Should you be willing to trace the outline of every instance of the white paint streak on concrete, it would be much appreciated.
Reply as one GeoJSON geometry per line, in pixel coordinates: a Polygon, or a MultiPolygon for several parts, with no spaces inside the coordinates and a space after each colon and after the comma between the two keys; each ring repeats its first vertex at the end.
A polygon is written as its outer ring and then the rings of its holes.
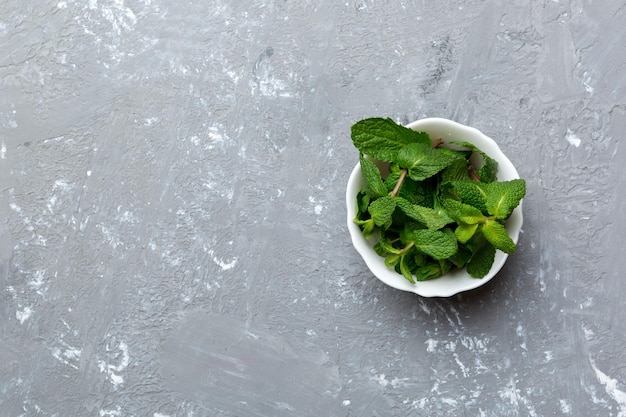
{"type": "Polygon", "coordinates": [[[107,409],[103,409],[99,410],[99,416],[102,417],[118,417],[122,415],[121,410],[121,409],[118,405],[115,410],[107,409]]]}
{"type": "Polygon", "coordinates": [[[157,117],[150,117],[144,119],[144,125],[147,126],[151,126],[160,119],[157,117]]]}
{"type": "Polygon", "coordinates": [[[20,310],[17,310],[15,314],[16,318],[20,323],[20,324],[24,324],[24,322],[30,318],[33,312],[33,311],[32,307],[27,306],[20,310]]]}
{"type": "Polygon", "coordinates": [[[33,278],[28,284],[29,287],[37,291],[43,286],[45,280],[44,279],[46,271],[44,270],[38,270],[33,274],[33,278]]]}
{"type": "Polygon", "coordinates": [[[309,196],[309,202],[315,205],[313,210],[316,215],[320,215],[325,207],[321,204],[319,202],[314,196],[309,196]]]}
{"type": "Polygon", "coordinates": [[[217,265],[223,270],[221,271],[225,271],[233,269],[236,265],[238,261],[238,257],[233,257],[231,260],[227,261],[222,258],[215,256],[213,249],[209,250],[208,249],[208,253],[211,257],[213,262],[217,265]]]}
{"type": "Polygon", "coordinates": [[[584,324],[581,325],[581,326],[584,336],[587,341],[589,341],[593,340],[595,336],[595,332],[584,324]]]}
{"type": "Polygon", "coordinates": [[[463,377],[467,378],[469,376],[469,372],[467,367],[463,364],[459,356],[457,352],[453,353],[453,357],[455,361],[459,367],[463,375],[463,377]]]}
{"type": "Polygon", "coordinates": [[[597,379],[599,383],[603,385],[607,394],[616,402],[619,407],[619,411],[616,417],[626,417],[626,393],[618,388],[618,381],[612,378],[599,369],[595,364],[593,360],[590,359],[591,365],[595,373],[597,379]]]}
{"type": "Polygon", "coordinates": [[[66,349],[62,350],[58,347],[54,347],[52,350],[52,356],[56,359],[62,363],[71,367],[78,370],[78,365],[75,363],[79,362],[82,352],[80,349],[70,346],[63,342],[62,342],[65,348],[66,349]]]}
{"type": "Polygon", "coordinates": [[[565,138],[571,146],[578,147],[581,145],[582,140],[578,137],[576,133],[569,129],[568,128],[565,138]]]}
{"type": "Polygon", "coordinates": [[[427,339],[425,342],[426,346],[427,344],[426,351],[429,352],[435,352],[438,344],[439,343],[438,341],[431,338],[427,339]]]}
{"type": "Polygon", "coordinates": [[[563,414],[571,414],[572,412],[572,406],[568,399],[560,399],[559,402],[560,409],[563,414]]]}
{"type": "Polygon", "coordinates": [[[5,143],[3,140],[0,146],[0,159],[6,159],[7,148],[5,143]]]}
{"type": "MultiPolygon", "coordinates": [[[[118,374],[127,368],[130,362],[130,358],[129,354],[128,347],[125,342],[120,342],[118,346],[120,361],[118,365],[113,365],[101,360],[98,363],[100,372],[106,373],[109,378],[110,382],[116,387],[124,383],[124,377],[118,374]]],[[[111,351],[108,346],[107,347],[107,351],[111,351]]]]}
{"type": "Polygon", "coordinates": [[[389,385],[389,381],[386,378],[385,374],[380,374],[377,376],[372,378],[372,380],[376,381],[380,385],[384,387],[386,387],[389,385]]]}

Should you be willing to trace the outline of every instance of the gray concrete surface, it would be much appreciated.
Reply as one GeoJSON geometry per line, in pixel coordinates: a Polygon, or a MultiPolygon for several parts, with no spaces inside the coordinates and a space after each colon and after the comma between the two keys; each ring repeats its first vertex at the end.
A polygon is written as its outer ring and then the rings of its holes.
{"type": "Polygon", "coordinates": [[[325,1],[262,0],[258,1],[87,0],[43,1],[4,0],[0,5],[0,417],[339,416],[626,416],[625,224],[626,102],[626,3],[617,0],[325,1]],[[368,116],[389,116],[402,123],[428,116],[446,117],[475,126],[496,139],[529,184],[520,247],[497,277],[481,289],[446,299],[425,299],[388,288],[371,275],[351,245],[345,225],[344,188],[357,157],[348,137],[351,123],[368,116]]]}

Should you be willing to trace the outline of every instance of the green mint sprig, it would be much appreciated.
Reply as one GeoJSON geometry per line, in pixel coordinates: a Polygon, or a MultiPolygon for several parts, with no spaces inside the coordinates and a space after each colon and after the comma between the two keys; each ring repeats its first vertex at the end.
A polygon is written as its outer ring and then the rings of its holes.
{"type": "Polygon", "coordinates": [[[368,118],[355,123],[350,130],[354,146],[359,150],[363,185],[356,199],[357,213],[354,219],[366,239],[378,238],[374,248],[377,254],[385,258],[385,265],[394,269],[412,283],[437,278],[453,268],[466,268],[469,275],[475,278],[483,278],[492,267],[497,249],[511,255],[516,249],[516,245],[506,231],[505,224],[526,193],[525,180],[497,181],[498,163],[471,143],[460,141],[451,142],[462,150],[443,147],[440,140],[433,142],[427,133],[415,131],[400,125],[388,118],[368,118]],[[470,159],[474,153],[480,156],[481,166],[473,166],[470,159]],[[389,172],[383,175],[379,167],[381,163],[388,164],[389,172]]]}

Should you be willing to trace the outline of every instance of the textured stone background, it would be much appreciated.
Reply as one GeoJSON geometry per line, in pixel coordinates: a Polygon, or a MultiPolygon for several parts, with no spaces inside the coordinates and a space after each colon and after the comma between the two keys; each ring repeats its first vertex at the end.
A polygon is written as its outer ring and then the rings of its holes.
{"type": "Polygon", "coordinates": [[[559,0],[330,1],[254,0],[93,0],[41,1],[5,0],[0,3],[0,416],[174,417],[211,416],[626,416],[625,223],[626,145],[620,142],[626,130],[626,7],[623,1],[559,0]],[[529,184],[519,249],[496,278],[479,290],[447,299],[425,299],[384,286],[371,275],[351,245],[345,224],[344,188],[357,157],[348,137],[351,123],[368,116],[388,116],[404,123],[427,116],[447,117],[474,126],[496,139],[529,184]]]}

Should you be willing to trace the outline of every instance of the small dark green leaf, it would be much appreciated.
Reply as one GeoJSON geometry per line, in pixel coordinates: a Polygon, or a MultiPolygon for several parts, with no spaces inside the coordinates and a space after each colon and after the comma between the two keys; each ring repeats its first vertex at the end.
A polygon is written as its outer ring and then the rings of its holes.
{"type": "Polygon", "coordinates": [[[456,254],[449,258],[450,262],[456,266],[456,267],[461,268],[465,266],[472,256],[472,252],[467,248],[463,245],[459,245],[458,249],[456,254]]]}
{"type": "Polygon", "coordinates": [[[458,181],[471,180],[467,167],[468,167],[469,161],[465,159],[457,159],[442,171],[441,176],[442,183],[454,181],[458,181]]]}
{"type": "Polygon", "coordinates": [[[477,172],[477,174],[483,183],[490,183],[496,181],[497,177],[498,167],[498,163],[493,159],[483,154],[483,158],[484,162],[477,172]]]}
{"type": "MultiPolygon", "coordinates": [[[[396,185],[400,177],[400,172],[392,172],[385,178],[384,182],[387,192],[388,193],[392,192],[396,185]]],[[[402,186],[404,187],[407,185],[403,183],[402,186]]]]}
{"type": "Polygon", "coordinates": [[[440,265],[437,263],[430,263],[424,266],[418,267],[415,271],[415,277],[417,281],[425,281],[434,279],[440,277],[442,273],[440,265]]]}
{"type": "MultiPolygon", "coordinates": [[[[367,209],[369,205],[370,201],[370,198],[365,192],[361,191],[357,194],[357,216],[362,219],[361,215],[367,213],[367,209]]],[[[369,213],[368,216],[369,218],[369,213]]]]}
{"type": "Polygon", "coordinates": [[[483,151],[477,147],[473,144],[468,142],[458,141],[454,141],[450,143],[470,149],[480,155],[482,159],[482,163],[479,169],[475,170],[480,179],[484,183],[490,183],[496,180],[496,176],[498,171],[498,163],[492,158],[483,151]]]}
{"type": "Polygon", "coordinates": [[[482,278],[488,274],[494,262],[496,249],[487,241],[485,241],[477,247],[471,259],[466,266],[467,273],[474,278],[482,278]]]}
{"type": "Polygon", "coordinates": [[[401,256],[400,261],[400,270],[405,279],[406,279],[413,284],[415,284],[415,279],[414,281],[413,275],[409,266],[409,261],[410,257],[409,253],[401,256]]]}

